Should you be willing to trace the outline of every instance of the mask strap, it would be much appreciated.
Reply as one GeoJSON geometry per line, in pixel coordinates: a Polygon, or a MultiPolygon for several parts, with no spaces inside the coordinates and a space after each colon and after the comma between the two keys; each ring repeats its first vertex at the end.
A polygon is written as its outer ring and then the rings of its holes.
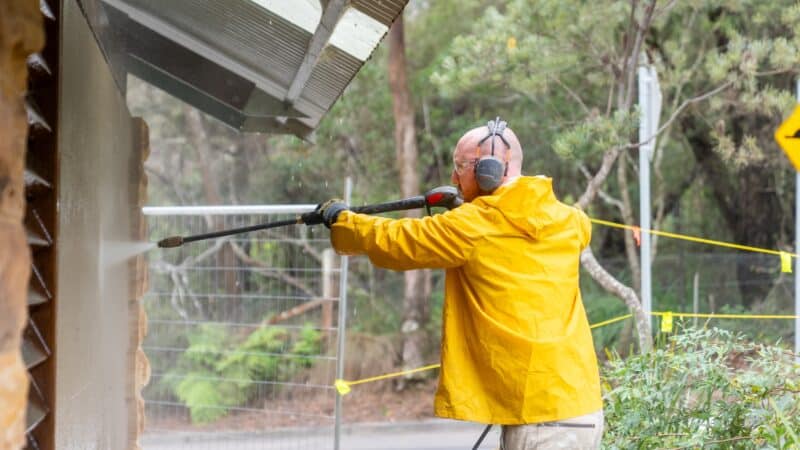
{"type": "Polygon", "coordinates": [[[505,167],[504,176],[508,176],[508,170],[511,152],[510,147],[506,149],[506,152],[504,157],[505,167]]]}
{"type": "Polygon", "coordinates": [[[503,133],[507,126],[507,122],[501,120],[497,115],[496,119],[487,123],[487,127],[489,131],[488,134],[479,141],[477,151],[477,156],[480,157],[480,147],[486,140],[491,138],[491,156],[494,156],[495,148],[495,141],[494,137],[499,137],[506,147],[509,149],[511,148],[510,144],[503,135],[503,133]]]}

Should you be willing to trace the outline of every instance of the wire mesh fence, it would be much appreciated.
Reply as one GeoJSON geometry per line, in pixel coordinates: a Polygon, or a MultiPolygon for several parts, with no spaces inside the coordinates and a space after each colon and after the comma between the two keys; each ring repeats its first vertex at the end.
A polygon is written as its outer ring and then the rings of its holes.
{"type": "MultiPolygon", "coordinates": [[[[152,367],[152,379],[145,392],[147,422],[143,444],[148,449],[208,448],[297,449],[333,449],[337,398],[332,385],[340,352],[336,351],[341,319],[337,313],[340,296],[349,295],[348,326],[352,348],[344,378],[351,380],[399,370],[403,317],[403,274],[375,268],[364,256],[351,259],[348,293],[342,292],[339,260],[330,248],[328,230],[297,226],[198,242],[150,254],[150,289],[145,299],[149,328],[144,347],[152,367]]],[[[706,252],[681,242],[659,252],[653,266],[653,307],[655,311],[714,313],[793,314],[793,277],[780,271],[779,259],[739,252],[706,252]]],[[[291,218],[293,213],[243,210],[234,215],[222,209],[184,210],[182,215],[149,215],[151,241],[175,234],[192,234],[291,218]]],[[[792,342],[794,322],[786,320],[712,320],[707,324],[746,334],[748,339],[763,343],[792,342]]],[[[626,305],[603,290],[584,272],[580,283],[591,324],[628,313],[626,305]]],[[[438,362],[437,347],[441,322],[443,271],[431,272],[426,327],[432,349],[427,362],[438,362]]],[[[633,343],[630,321],[622,321],[593,331],[597,353],[602,360],[606,349],[624,350],[633,343]]],[[[615,277],[632,286],[634,277],[625,258],[600,258],[602,263],[615,277]]],[[[358,418],[386,416],[386,405],[371,401],[358,403],[358,418]]],[[[344,400],[346,405],[369,387],[362,385],[344,400]]],[[[678,326],[696,325],[694,319],[683,319],[678,326]]],[[[654,333],[658,333],[658,319],[654,319],[654,333]]]]}
{"type": "MultiPolygon", "coordinates": [[[[686,313],[748,315],[794,315],[794,278],[791,273],[782,272],[780,258],[737,251],[702,251],[707,249],[688,243],[680,243],[659,252],[653,262],[652,290],[653,294],[653,311],[666,311],[686,313]]],[[[778,344],[790,348],[793,341],[795,325],[793,320],[782,319],[722,318],[686,318],[677,320],[678,327],[697,326],[719,327],[743,335],[750,341],[766,344],[778,344]]],[[[627,307],[617,298],[607,293],[585,273],[581,273],[582,292],[590,322],[594,323],[628,313],[627,307]]],[[[629,345],[631,328],[627,320],[595,330],[593,334],[599,357],[604,357],[604,349],[629,345]]],[[[600,262],[614,275],[628,285],[633,286],[631,270],[625,257],[600,258],[600,262]]],[[[660,319],[653,318],[653,334],[659,333],[660,319]]]]}
{"type": "MultiPolygon", "coordinates": [[[[154,449],[203,448],[302,449],[333,448],[336,396],[330,382],[335,378],[339,327],[335,312],[340,298],[338,261],[325,234],[306,226],[298,225],[223,238],[189,243],[174,249],[154,250],[149,254],[150,270],[149,290],[144,299],[149,328],[143,347],[151,365],[152,377],[144,391],[146,424],[143,446],[154,449]]],[[[309,208],[305,205],[293,208],[230,209],[147,208],[151,241],[174,234],[189,235],[286,219],[309,208]]]]}

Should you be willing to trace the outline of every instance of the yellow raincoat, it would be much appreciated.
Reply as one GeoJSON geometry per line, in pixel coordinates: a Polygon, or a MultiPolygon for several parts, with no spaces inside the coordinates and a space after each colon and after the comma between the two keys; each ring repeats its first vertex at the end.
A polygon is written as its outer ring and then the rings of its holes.
{"type": "Polygon", "coordinates": [[[579,290],[579,253],[590,242],[591,226],[584,213],[557,200],[552,189],[552,179],[544,177],[520,177],[487,196],[482,196],[451,211],[422,219],[388,219],[344,211],[332,228],[332,244],[337,251],[346,254],[366,254],[376,266],[397,270],[446,268],[441,375],[435,401],[435,414],[441,417],[496,424],[523,424],[559,420],[583,415],[602,409],[598,369],[590,330],[579,290]]]}

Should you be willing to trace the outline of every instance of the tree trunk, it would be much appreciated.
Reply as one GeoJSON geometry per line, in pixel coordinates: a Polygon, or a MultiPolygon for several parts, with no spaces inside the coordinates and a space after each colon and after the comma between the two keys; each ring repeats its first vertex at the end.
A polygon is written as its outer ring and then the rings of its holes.
{"type": "Polygon", "coordinates": [[[28,129],[24,101],[28,78],[26,59],[29,54],[39,50],[44,42],[41,14],[38,9],[38,2],[33,0],[3,0],[0,4],[0,99],[0,196],[0,431],[0,449],[20,449],[25,443],[25,416],[28,388],[28,377],[21,353],[21,339],[27,316],[27,286],[30,274],[31,257],[23,224],[25,212],[24,179],[23,173],[25,164],[26,142],[28,129]]]}
{"type": "MultiPolygon", "coordinates": [[[[235,153],[232,161],[233,167],[232,171],[233,175],[229,178],[230,201],[234,204],[246,204],[249,200],[246,195],[249,191],[252,167],[255,159],[262,157],[261,149],[265,141],[262,135],[258,134],[251,134],[243,137],[242,145],[235,153]]],[[[243,266],[237,273],[239,288],[244,291],[248,291],[254,287],[252,272],[243,266]]],[[[251,251],[251,243],[249,240],[241,243],[242,249],[249,255],[251,251]]],[[[250,223],[237,223],[236,226],[244,226],[250,223]]]]}
{"type": "Polygon", "coordinates": [[[653,343],[649,324],[638,297],[635,291],[617,280],[604,269],[597,261],[589,246],[582,253],[580,259],[583,266],[596,281],[607,291],[621,298],[631,310],[639,338],[639,347],[641,352],[646,352],[652,349],[653,343]]]}
{"type": "MultiPolygon", "coordinates": [[[[623,42],[624,49],[621,64],[623,70],[617,74],[615,87],[611,92],[617,92],[616,109],[619,111],[629,111],[632,107],[635,90],[635,76],[645,36],[651,24],[655,8],[655,1],[642,6],[643,10],[639,12],[639,3],[632,2],[629,28],[624,35],[623,42]]],[[[607,291],[622,299],[630,309],[637,327],[641,352],[649,352],[652,348],[652,338],[646,315],[643,310],[636,291],[625,285],[615,278],[600,265],[588,246],[581,255],[581,263],[593,279],[607,291]]],[[[575,205],[585,211],[598,194],[610,173],[613,163],[625,164],[618,160],[624,149],[620,147],[613,147],[604,152],[600,168],[590,180],[584,192],[575,205]]],[[[619,188],[624,189],[627,183],[624,172],[625,168],[620,168],[618,173],[623,185],[619,188]]],[[[634,273],[641,267],[634,263],[638,259],[634,256],[628,259],[634,273]]],[[[631,255],[630,236],[626,235],[626,247],[629,258],[631,255]]],[[[623,202],[623,215],[626,207],[630,212],[630,198],[623,202]]]]}
{"type": "MultiPolygon", "coordinates": [[[[403,18],[401,14],[393,25],[389,33],[389,57],[388,61],[389,83],[393,101],[393,113],[395,124],[396,161],[400,180],[401,197],[405,198],[419,194],[419,178],[417,168],[418,153],[414,120],[414,113],[407,78],[407,67],[405,51],[403,18]]],[[[402,360],[403,367],[412,368],[424,365],[426,337],[425,327],[429,318],[428,299],[424,296],[426,280],[431,280],[421,271],[406,271],[404,276],[403,322],[401,329],[403,333],[402,360]]],[[[408,211],[406,217],[419,217],[419,211],[408,211]]]]}
{"type": "MultiPolygon", "coordinates": [[[[204,120],[199,111],[187,105],[184,109],[189,140],[197,153],[203,188],[206,202],[211,205],[219,205],[224,204],[220,189],[220,183],[219,178],[214,170],[212,154],[213,150],[208,143],[208,137],[204,120]]],[[[237,270],[225,270],[220,281],[225,293],[234,295],[240,293],[240,286],[237,279],[237,270]]],[[[239,263],[231,246],[226,243],[221,247],[217,257],[216,264],[221,267],[234,267],[239,263]]],[[[222,317],[217,318],[229,321],[238,320],[237,316],[241,309],[234,296],[229,299],[223,302],[225,311],[221,311],[222,317]]],[[[216,231],[225,228],[224,218],[218,216],[210,219],[209,226],[216,231]]],[[[210,309],[211,301],[206,308],[210,309]]]]}

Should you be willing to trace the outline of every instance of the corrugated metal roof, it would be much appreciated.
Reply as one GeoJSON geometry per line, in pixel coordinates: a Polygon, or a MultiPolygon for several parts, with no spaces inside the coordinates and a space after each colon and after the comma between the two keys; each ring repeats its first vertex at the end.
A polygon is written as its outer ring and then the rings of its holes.
{"type": "Polygon", "coordinates": [[[391,26],[399,11],[402,11],[408,0],[352,0],[352,6],[387,26],[391,26]]]}
{"type": "Polygon", "coordinates": [[[377,43],[406,4],[408,0],[327,0],[325,10],[314,0],[235,0],[219,1],[197,0],[102,0],[112,27],[128,35],[128,60],[124,62],[132,73],[168,91],[236,128],[249,131],[287,132],[307,138],[356,74],[377,43]],[[320,16],[325,21],[336,26],[319,26],[320,16]],[[228,82],[229,86],[214,86],[215,79],[219,83],[228,82]],[[298,95],[290,95],[291,86],[298,95]]]}
{"type": "Polygon", "coordinates": [[[328,47],[322,55],[309,80],[305,87],[305,96],[310,99],[314,99],[318,106],[326,110],[330,108],[335,100],[349,83],[352,77],[362,67],[362,62],[340,50],[334,47],[328,47]]]}
{"type": "Polygon", "coordinates": [[[258,70],[272,79],[283,84],[288,84],[302,61],[311,35],[250,1],[225,2],[201,0],[125,0],[125,3],[135,7],[142,12],[162,19],[167,25],[183,32],[232,56],[254,70],[258,70]]]}

